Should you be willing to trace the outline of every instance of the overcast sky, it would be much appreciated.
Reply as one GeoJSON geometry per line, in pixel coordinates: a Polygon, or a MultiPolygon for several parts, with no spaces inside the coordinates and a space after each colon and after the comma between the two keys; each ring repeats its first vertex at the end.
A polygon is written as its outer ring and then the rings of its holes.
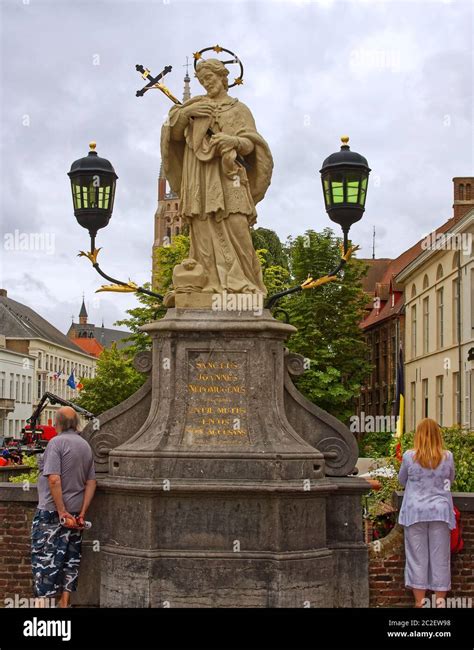
{"type": "MultiPolygon", "coordinates": [[[[366,156],[372,169],[365,216],[351,231],[352,239],[361,245],[364,258],[372,255],[372,227],[376,226],[376,257],[394,257],[452,215],[452,176],[473,175],[473,4],[470,0],[348,1],[236,1],[12,0],[1,0],[1,113],[2,135],[0,208],[2,270],[0,283],[11,297],[32,307],[64,332],[78,312],[84,291],[91,322],[110,326],[137,302],[133,295],[93,293],[103,283],[88,261],[75,255],[88,246],[88,233],[75,223],[67,174],[72,161],[86,154],[89,140],[96,140],[98,153],[112,162],[119,177],[113,218],[97,238],[102,266],[111,275],[141,283],[150,279],[154,213],[156,209],[160,127],[171,102],[156,90],[136,99],[134,92],[144,84],[134,66],[139,63],[157,73],[166,65],[174,66],[165,83],[181,98],[186,55],[217,43],[235,52],[245,65],[244,85],[231,90],[254,114],[259,131],[270,145],[275,163],[272,185],[258,209],[258,225],[276,230],[281,238],[299,235],[309,228],[320,230],[330,223],[324,210],[319,171],[323,158],[340,147],[339,136],[349,134],[351,147],[366,156]],[[21,250],[29,233],[42,233],[44,250],[21,250]]],[[[192,95],[202,91],[196,79],[192,77],[192,95]]]]}

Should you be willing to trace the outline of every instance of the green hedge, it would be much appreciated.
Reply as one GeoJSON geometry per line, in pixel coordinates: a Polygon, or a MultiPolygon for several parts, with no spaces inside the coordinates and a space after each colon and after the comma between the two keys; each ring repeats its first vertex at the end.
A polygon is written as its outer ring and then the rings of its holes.
{"type": "Polygon", "coordinates": [[[22,464],[27,466],[31,468],[30,472],[26,472],[15,476],[10,477],[9,482],[16,483],[22,483],[27,480],[31,484],[36,484],[39,476],[39,472],[36,455],[25,455],[23,456],[23,460],[22,464]]]}

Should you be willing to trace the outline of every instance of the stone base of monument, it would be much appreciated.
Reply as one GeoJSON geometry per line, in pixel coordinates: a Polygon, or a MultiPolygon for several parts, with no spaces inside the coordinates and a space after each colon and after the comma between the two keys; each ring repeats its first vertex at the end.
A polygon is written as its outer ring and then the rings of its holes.
{"type": "MultiPolygon", "coordinates": [[[[100,429],[85,431],[95,452],[100,486],[94,507],[94,534],[88,538],[100,539],[102,551],[93,557],[85,539],[85,565],[95,586],[85,585],[78,595],[81,603],[106,607],[286,607],[368,606],[367,550],[363,542],[360,496],[370,488],[364,480],[347,476],[355,467],[358,450],[351,432],[331,416],[307,401],[293,386],[289,374],[299,374],[298,355],[288,355],[283,343],[295,329],[264,314],[171,309],[164,318],[145,327],[153,339],[152,359],[148,367],[146,357],[141,358],[142,369],[151,372],[151,380],[123,404],[102,415],[100,429]]],[[[89,578],[81,574],[81,584],[89,578]]]]}
{"type": "Polygon", "coordinates": [[[178,309],[201,309],[212,310],[212,300],[214,294],[210,293],[189,292],[175,293],[175,307],[178,309]]]}

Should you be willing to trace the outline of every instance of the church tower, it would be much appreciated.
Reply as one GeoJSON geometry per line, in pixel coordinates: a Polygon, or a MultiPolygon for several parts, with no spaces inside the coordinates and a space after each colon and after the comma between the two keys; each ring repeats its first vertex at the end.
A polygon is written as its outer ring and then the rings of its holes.
{"type": "Polygon", "coordinates": [[[189,66],[188,62],[186,65],[187,71],[186,69],[186,74],[184,78],[183,102],[184,103],[191,98],[190,87],[190,78],[188,72],[188,64],[189,66]]]}
{"type": "Polygon", "coordinates": [[[84,297],[83,298],[82,305],[79,314],[79,323],[84,325],[87,324],[88,318],[88,314],[85,306],[84,297]]]}
{"type": "MultiPolygon", "coordinates": [[[[179,215],[179,196],[170,190],[163,169],[163,164],[161,162],[158,180],[158,205],[154,217],[154,240],[152,252],[152,283],[154,283],[156,260],[156,249],[161,246],[166,246],[170,244],[174,236],[183,233],[183,225],[181,217],[179,215]]],[[[188,72],[189,62],[186,65],[186,73],[184,78],[183,103],[191,98],[190,85],[190,78],[188,72]]]]}

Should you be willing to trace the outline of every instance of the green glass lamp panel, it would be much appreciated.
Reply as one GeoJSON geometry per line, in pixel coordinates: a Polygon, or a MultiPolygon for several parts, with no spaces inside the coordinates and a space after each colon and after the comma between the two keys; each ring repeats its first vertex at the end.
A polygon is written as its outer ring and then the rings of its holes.
{"type": "Polygon", "coordinates": [[[106,186],[104,189],[104,208],[107,209],[109,208],[110,200],[110,194],[111,188],[110,186],[106,186]]]}
{"type": "Polygon", "coordinates": [[[331,184],[332,188],[332,199],[334,204],[343,203],[344,201],[344,185],[342,181],[337,181],[333,180],[331,184]]]}
{"type": "Polygon", "coordinates": [[[99,187],[98,189],[97,187],[97,202],[99,210],[104,208],[104,189],[103,187],[99,187]]]}
{"type": "Polygon", "coordinates": [[[82,205],[81,196],[81,188],[80,184],[73,182],[72,185],[72,191],[73,195],[74,207],[76,209],[81,209],[82,205]]]}
{"type": "Polygon", "coordinates": [[[348,180],[346,188],[347,190],[347,203],[358,203],[359,187],[359,179],[355,180],[348,180]]]}
{"type": "Polygon", "coordinates": [[[365,206],[366,194],[367,189],[368,177],[364,176],[361,181],[361,192],[359,202],[362,207],[364,207],[365,206]]]}

